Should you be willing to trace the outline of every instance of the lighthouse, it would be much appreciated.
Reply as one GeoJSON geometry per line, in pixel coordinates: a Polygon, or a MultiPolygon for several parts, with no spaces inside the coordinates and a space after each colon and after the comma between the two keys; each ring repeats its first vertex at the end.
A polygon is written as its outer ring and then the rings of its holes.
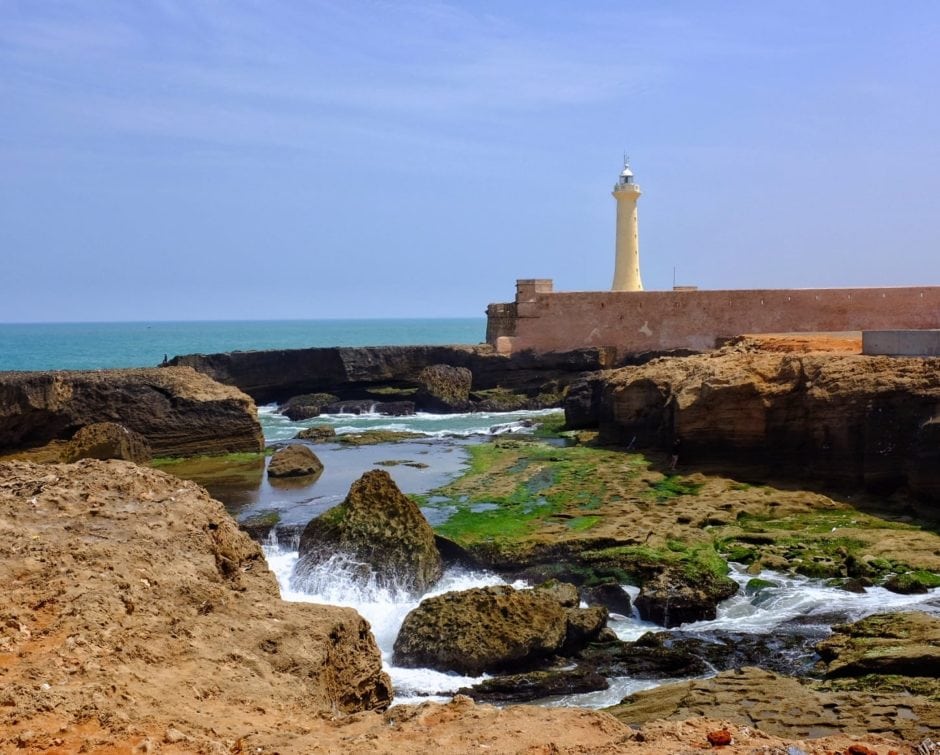
{"type": "Polygon", "coordinates": [[[640,274],[638,242],[637,201],[641,193],[640,187],[635,182],[633,173],[626,158],[624,166],[612,193],[617,203],[615,268],[612,291],[642,291],[643,287],[640,274]]]}

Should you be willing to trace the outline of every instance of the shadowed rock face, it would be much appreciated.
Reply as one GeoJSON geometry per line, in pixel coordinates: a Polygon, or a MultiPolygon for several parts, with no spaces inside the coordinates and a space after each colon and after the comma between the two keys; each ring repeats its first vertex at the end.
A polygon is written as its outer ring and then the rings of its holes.
{"type": "Polygon", "coordinates": [[[68,439],[83,426],[104,422],[116,422],[144,437],[156,456],[180,456],[237,452],[256,452],[263,449],[263,439],[254,402],[239,390],[218,383],[190,368],[0,373],[0,451],[39,446],[57,439],[68,439]]]}
{"type": "Polygon", "coordinates": [[[581,373],[613,367],[613,353],[607,349],[589,348],[567,352],[537,355],[525,352],[506,357],[497,355],[491,346],[457,346],[438,346],[336,347],[176,356],[169,364],[190,366],[225,384],[236,386],[259,402],[284,401],[295,395],[329,391],[347,399],[367,398],[370,387],[383,386],[417,388],[420,384],[419,375],[424,368],[434,365],[447,365],[471,370],[473,390],[486,390],[498,387],[536,397],[549,382],[565,386],[581,373]]]}
{"type": "MultiPolygon", "coordinates": [[[[760,463],[776,474],[816,477],[832,482],[887,492],[906,484],[926,497],[940,500],[940,457],[935,444],[940,406],[940,358],[897,358],[826,354],[793,355],[755,351],[733,346],[718,353],[674,359],[664,359],[607,373],[595,411],[603,439],[669,449],[675,436],[681,438],[681,462],[760,463]]],[[[585,391],[581,390],[572,412],[583,418],[585,391]]]]}
{"type": "Polygon", "coordinates": [[[370,470],[353,484],[344,502],[308,523],[301,536],[299,547],[299,560],[295,571],[296,579],[301,580],[314,569],[337,555],[346,556],[364,565],[364,578],[374,577],[378,582],[418,593],[426,591],[439,580],[443,572],[442,560],[436,546],[434,533],[415,503],[399,490],[388,473],[383,470],[370,470]]]}
{"type": "Polygon", "coordinates": [[[63,461],[72,462],[85,458],[104,459],[121,459],[138,463],[146,463],[152,459],[151,448],[144,437],[117,423],[106,422],[87,425],[78,431],[63,451],[63,461]]]}

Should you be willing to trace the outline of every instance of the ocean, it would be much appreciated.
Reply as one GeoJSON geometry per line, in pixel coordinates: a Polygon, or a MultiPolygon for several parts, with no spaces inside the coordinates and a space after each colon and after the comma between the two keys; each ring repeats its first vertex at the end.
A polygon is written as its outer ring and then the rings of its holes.
{"type": "Polygon", "coordinates": [[[0,370],[94,369],[157,366],[165,357],[195,353],[213,353],[240,350],[288,349],[309,347],[444,344],[474,344],[484,341],[486,324],[485,317],[444,319],[338,319],[322,320],[84,323],[0,324],[0,370]]]}

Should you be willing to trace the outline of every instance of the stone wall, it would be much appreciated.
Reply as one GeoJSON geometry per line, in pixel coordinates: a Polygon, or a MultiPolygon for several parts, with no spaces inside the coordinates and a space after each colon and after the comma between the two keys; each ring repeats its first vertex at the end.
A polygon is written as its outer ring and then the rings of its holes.
{"type": "Polygon", "coordinates": [[[550,282],[542,280],[538,291],[526,281],[518,281],[514,318],[508,317],[505,304],[489,305],[488,341],[504,354],[527,350],[547,352],[594,346],[615,347],[619,358],[635,353],[676,349],[710,350],[720,338],[752,333],[829,332],[872,330],[940,328],[940,287],[733,290],[636,292],[552,292],[550,282]]]}

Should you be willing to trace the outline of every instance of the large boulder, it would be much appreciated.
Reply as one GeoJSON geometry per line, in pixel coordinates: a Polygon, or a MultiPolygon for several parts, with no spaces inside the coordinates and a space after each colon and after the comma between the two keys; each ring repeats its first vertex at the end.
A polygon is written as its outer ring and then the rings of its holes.
{"type": "Polygon", "coordinates": [[[290,478],[318,476],[323,470],[323,464],[314,452],[304,444],[290,444],[275,451],[268,466],[267,473],[270,478],[290,478]]]}
{"type": "Polygon", "coordinates": [[[311,394],[303,394],[292,397],[278,408],[279,413],[294,421],[300,421],[317,417],[323,412],[323,407],[339,400],[337,396],[327,393],[313,393],[311,394]]]}
{"type": "Polygon", "coordinates": [[[311,572],[339,553],[367,566],[368,578],[375,578],[379,583],[417,593],[425,592],[439,580],[443,572],[442,559],[436,547],[434,533],[415,503],[398,489],[388,472],[381,470],[370,470],[354,483],[343,503],[308,523],[301,536],[299,547],[299,559],[293,579],[301,584],[311,572]]]}
{"type": "Polygon", "coordinates": [[[667,627],[673,627],[690,622],[716,619],[718,602],[733,596],[737,591],[739,585],[729,578],[709,575],[697,575],[694,579],[690,579],[678,569],[666,569],[643,583],[634,603],[642,619],[667,627]]]}
{"type": "Polygon", "coordinates": [[[104,422],[85,426],[76,433],[62,452],[63,461],[72,462],[87,458],[103,460],[112,459],[120,459],[137,463],[147,463],[152,457],[152,452],[146,438],[118,423],[104,422]]]}
{"type": "Polygon", "coordinates": [[[454,412],[465,411],[469,406],[470,392],[473,376],[470,369],[443,364],[436,364],[424,368],[418,375],[419,388],[415,398],[417,407],[434,412],[454,412]]]}
{"type": "Polygon", "coordinates": [[[545,590],[517,590],[508,586],[491,586],[444,594],[426,599],[406,616],[394,645],[394,663],[407,667],[426,667],[476,676],[488,671],[505,671],[524,670],[560,649],[566,637],[568,623],[565,608],[545,590]]]}
{"type": "Polygon", "coordinates": [[[0,373],[0,451],[38,447],[52,441],[70,439],[81,427],[102,422],[115,422],[145,437],[155,456],[183,456],[262,451],[264,442],[254,401],[239,390],[219,383],[188,367],[86,371],[20,372],[0,373]]]}

